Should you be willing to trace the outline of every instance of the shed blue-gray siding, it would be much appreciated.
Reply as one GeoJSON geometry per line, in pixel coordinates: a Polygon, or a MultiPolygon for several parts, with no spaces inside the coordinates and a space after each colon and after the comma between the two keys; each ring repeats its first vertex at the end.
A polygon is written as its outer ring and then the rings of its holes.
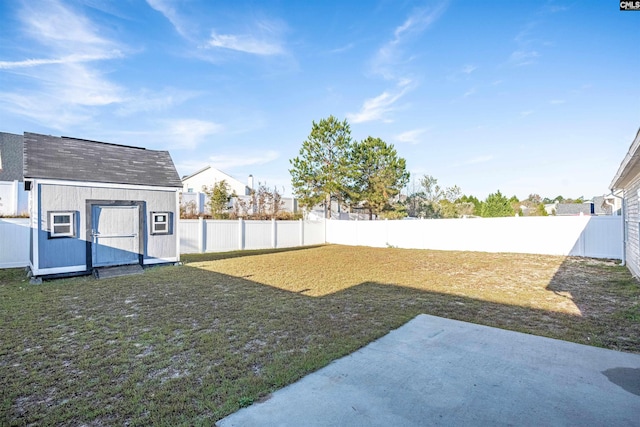
{"type": "MultiPolygon", "coordinates": [[[[176,209],[177,195],[176,191],[159,189],[158,190],[92,187],[76,185],[40,184],[30,191],[38,191],[37,231],[38,235],[38,269],[80,266],[89,266],[87,250],[87,241],[91,241],[91,226],[87,227],[87,201],[109,201],[140,202],[142,207],[141,212],[143,226],[140,232],[144,238],[141,247],[144,263],[150,263],[154,260],[179,260],[177,245],[177,214],[176,209]],[[74,237],[50,238],[49,211],[70,211],[75,213],[75,223],[76,231],[74,237]],[[173,233],[166,235],[151,235],[148,224],[150,212],[172,212],[173,233]]],[[[34,262],[33,249],[30,259],[34,262]]]]}

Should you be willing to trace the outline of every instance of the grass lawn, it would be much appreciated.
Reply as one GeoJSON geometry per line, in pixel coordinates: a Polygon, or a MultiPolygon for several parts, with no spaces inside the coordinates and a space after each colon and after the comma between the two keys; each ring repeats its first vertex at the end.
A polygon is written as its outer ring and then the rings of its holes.
{"type": "Polygon", "coordinates": [[[0,270],[0,425],[58,424],[89,425],[207,425],[395,329],[421,312],[429,314],[640,354],[640,287],[625,268],[609,261],[533,255],[451,252],[335,246],[301,249],[184,256],[185,266],[148,269],[144,275],[101,280],[85,277],[45,282],[41,285],[29,285],[22,269],[0,270]]]}

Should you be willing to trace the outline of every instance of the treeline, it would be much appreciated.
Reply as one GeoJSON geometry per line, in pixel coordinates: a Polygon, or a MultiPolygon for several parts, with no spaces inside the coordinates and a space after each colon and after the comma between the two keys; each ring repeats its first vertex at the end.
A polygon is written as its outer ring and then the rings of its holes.
{"type": "Polygon", "coordinates": [[[361,141],[354,141],[351,136],[350,126],[346,120],[341,121],[332,116],[312,123],[311,133],[303,143],[298,156],[290,160],[293,189],[301,207],[309,210],[322,206],[326,217],[330,218],[332,209],[346,208],[352,212],[365,210],[371,218],[452,218],[476,216],[481,217],[502,217],[520,215],[547,215],[544,205],[553,201],[582,203],[582,199],[570,200],[559,196],[551,200],[532,193],[526,200],[520,200],[515,196],[507,197],[498,190],[482,201],[472,195],[463,195],[459,186],[441,187],[436,178],[426,175],[407,186],[410,178],[405,159],[400,157],[393,145],[371,136],[361,141]]]}
{"type": "Polygon", "coordinates": [[[546,216],[545,204],[542,198],[536,194],[531,194],[526,200],[519,200],[516,196],[508,197],[502,194],[499,190],[488,195],[483,201],[472,195],[462,195],[461,189],[456,185],[444,188],[439,185],[437,179],[429,175],[424,175],[421,179],[413,182],[402,201],[405,207],[408,216],[418,218],[442,218],[479,217],[505,217],[518,215],[539,216],[546,216]]]}

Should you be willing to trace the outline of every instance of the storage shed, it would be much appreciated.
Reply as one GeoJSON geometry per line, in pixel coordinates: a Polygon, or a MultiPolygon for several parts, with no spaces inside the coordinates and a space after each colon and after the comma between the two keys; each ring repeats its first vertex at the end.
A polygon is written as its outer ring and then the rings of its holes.
{"type": "Polygon", "coordinates": [[[169,152],[65,137],[57,137],[24,132],[24,172],[25,189],[29,191],[31,224],[30,261],[31,274],[35,277],[55,277],[93,273],[96,268],[128,265],[141,266],[179,261],[179,242],[177,222],[179,217],[179,190],[183,187],[169,152]]]}

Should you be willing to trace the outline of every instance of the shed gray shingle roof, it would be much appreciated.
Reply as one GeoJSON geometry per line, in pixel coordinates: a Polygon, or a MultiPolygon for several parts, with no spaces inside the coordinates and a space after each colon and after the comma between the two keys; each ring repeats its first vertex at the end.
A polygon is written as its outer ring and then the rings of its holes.
{"type": "Polygon", "coordinates": [[[64,137],[58,137],[24,132],[24,178],[33,178],[65,180],[83,182],[96,182],[182,188],[182,183],[168,151],[145,150],[147,149],[64,137]]]}
{"type": "Polygon", "coordinates": [[[0,132],[0,181],[12,181],[16,180],[23,181],[23,136],[9,133],[0,132]]]}

